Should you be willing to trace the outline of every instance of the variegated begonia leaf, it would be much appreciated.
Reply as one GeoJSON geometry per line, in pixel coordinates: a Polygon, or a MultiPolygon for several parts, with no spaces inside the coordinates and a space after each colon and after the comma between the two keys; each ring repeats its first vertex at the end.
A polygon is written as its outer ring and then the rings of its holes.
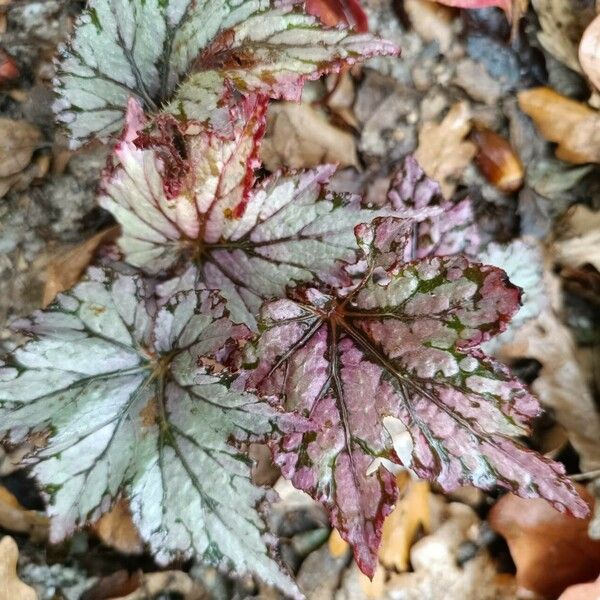
{"type": "Polygon", "coordinates": [[[279,3],[269,0],[240,0],[233,2],[222,0],[90,0],[88,7],[77,21],[72,39],[64,49],[57,67],[56,90],[60,98],[55,105],[59,119],[68,125],[74,146],[93,138],[105,138],[121,129],[126,105],[130,96],[139,100],[148,111],[155,111],[165,103],[171,102],[169,110],[202,120],[208,119],[221,102],[228,81],[242,93],[259,92],[275,97],[298,99],[302,81],[373,55],[398,54],[394,45],[367,34],[355,34],[348,30],[324,27],[315,17],[304,14],[302,2],[279,3]],[[178,84],[191,71],[190,76],[174,95],[178,84]]]}
{"type": "Polygon", "coordinates": [[[368,265],[367,275],[351,293],[321,286],[297,288],[289,297],[266,304],[262,310],[261,335],[248,354],[253,369],[248,375],[247,388],[280,398],[284,407],[312,419],[313,430],[288,435],[273,443],[275,460],[295,486],[308,492],[330,509],[332,523],[352,545],[359,567],[370,576],[374,572],[383,519],[391,509],[396,495],[393,475],[378,464],[389,461],[400,464],[422,477],[436,482],[446,491],[470,484],[485,489],[501,486],[523,497],[544,497],[559,509],[580,516],[587,514],[587,506],[577,495],[561,466],[519,445],[512,437],[528,433],[528,422],[539,413],[538,403],[508,370],[482,353],[477,346],[504,329],[519,305],[519,291],[499,268],[470,262],[463,256],[431,257],[410,264],[402,261],[413,230],[410,221],[379,217],[370,224],[357,227],[357,238],[368,265]]]}
{"type": "Polygon", "coordinates": [[[524,324],[538,316],[549,303],[549,295],[544,279],[543,250],[540,243],[533,239],[514,239],[509,244],[490,243],[478,253],[477,258],[481,262],[499,267],[506,272],[511,282],[519,286],[522,290],[522,305],[512,320],[506,331],[484,343],[483,348],[486,353],[494,353],[503,345],[512,341],[514,335],[524,324]]]}
{"type": "Polygon", "coordinates": [[[340,267],[342,261],[353,261],[357,255],[353,227],[383,212],[362,208],[359,197],[329,192],[326,184],[334,170],[334,166],[322,166],[311,170],[272,175],[258,185],[254,185],[257,145],[264,129],[264,101],[249,97],[234,123],[232,137],[223,137],[191,120],[183,125],[167,115],[160,119],[163,127],[154,137],[141,131],[137,137],[132,131],[140,122],[139,106],[131,102],[125,136],[115,147],[115,165],[104,177],[99,203],[113,214],[123,229],[119,243],[127,262],[151,274],[177,272],[179,266],[192,265],[183,276],[184,288],[201,286],[219,290],[227,300],[232,319],[256,328],[255,317],[264,298],[283,297],[287,286],[318,277],[325,281],[347,279],[340,267]],[[182,153],[172,141],[177,136],[185,149],[182,153]]]}
{"type": "Polygon", "coordinates": [[[247,328],[229,322],[222,299],[213,291],[190,291],[177,294],[158,310],[140,277],[92,267],[88,277],[46,309],[17,324],[20,330],[34,338],[13,353],[12,359],[0,369],[0,433],[7,433],[14,442],[33,431],[47,431],[47,444],[32,457],[34,473],[48,499],[52,541],[57,541],[107,510],[115,497],[122,493],[129,497],[134,522],[160,563],[191,556],[231,568],[236,573],[250,573],[293,594],[295,586],[268,555],[264,535],[265,526],[257,509],[266,492],[251,482],[249,461],[229,440],[246,441],[272,433],[282,422],[275,410],[252,395],[231,390],[232,376],[214,367],[215,360],[224,359],[237,338],[247,335],[247,328]]]}
{"type": "Polygon", "coordinates": [[[444,198],[439,183],[427,176],[414,157],[409,154],[393,177],[387,196],[388,203],[397,211],[398,216],[403,217],[407,211],[411,211],[410,218],[415,211],[422,211],[427,208],[436,207],[440,209],[439,214],[423,217],[415,227],[414,243],[408,247],[406,260],[434,255],[444,256],[462,253],[475,256],[479,248],[480,238],[471,201],[468,197],[456,202],[444,198]]]}

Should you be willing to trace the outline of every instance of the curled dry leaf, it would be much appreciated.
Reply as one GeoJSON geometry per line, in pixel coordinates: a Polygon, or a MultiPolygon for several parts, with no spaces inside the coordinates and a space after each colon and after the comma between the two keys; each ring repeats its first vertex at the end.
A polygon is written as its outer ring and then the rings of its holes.
{"type": "Polygon", "coordinates": [[[16,569],[19,555],[17,544],[13,538],[6,536],[0,540],[0,600],[37,600],[37,595],[34,589],[24,583],[18,578],[16,569]]]}
{"type": "Polygon", "coordinates": [[[104,544],[114,548],[118,551],[125,554],[138,554],[142,552],[143,548],[143,544],[138,531],[133,522],[128,502],[124,499],[119,499],[111,510],[103,515],[96,523],[92,525],[92,529],[104,544]]]}
{"type": "Polygon", "coordinates": [[[531,117],[544,137],[549,141],[557,143],[556,155],[558,159],[577,164],[592,162],[600,162],[600,114],[586,105],[561,95],[549,88],[539,87],[518,92],[518,100],[521,110],[531,117]]]}
{"type": "Polygon", "coordinates": [[[452,503],[440,509],[442,522],[431,534],[425,536],[413,545],[410,555],[413,570],[405,573],[392,574],[386,585],[388,592],[384,598],[400,598],[404,600],[448,600],[452,599],[495,600],[514,600],[516,593],[514,582],[511,578],[503,579],[498,577],[497,569],[487,552],[483,550],[477,553],[473,558],[462,565],[458,564],[460,549],[466,544],[473,543],[478,533],[480,521],[473,509],[461,503],[452,503]]]}
{"type": "Polygon", "coordinates": [[[4,49],[0,48],[0,86],[4,87],[18,79],[20,75],[20,70],[14,58],[7,52],[4,49]]]}
{"type": "Polygon", "coordinates": [[[453,14],[451,10],[434,2],[427,0],[405,0],[403,5],[406,12],[414,29],[422,39],[428,42],[436,41],[441,52],[444,53],[449,49],[454,37],[453,24],[453,14]]]}
{"type": "MultiPolygon", "coordinates": [[[[557,597],[569,585],[585,582],[595,579],[600,572],[600,541],[591,540],[588,535],[589,519],[575,519],[568,515],[557,512],[552,506],[542,499],[522,499],[508,493],[498,501],[490,513],[489,520],[491,527],[506,539],[517,568],[517,582],[523,587],[549,599],[557,597]]],[[[577,490],[591,507],[593,499],[584,487],[578,485],[577,490]]]]}
{"type": "Polygon", "coordinates": [[[597,410],[587,379],[575,354],[575,344],[571,333],[557,318],[551,310],[544,310],[537,319],[525,324],[518,332],[511,343],[503,347],[499,353],[501,359],[508,362],[523,358],[531,358],[540,362],[542,366],[537,378],[532,384],[532,389],[543,405],[552,409],[558,422],[564,426],[571,442],[579,455],[581,468],[586,471],[600,468],[600,444],[598,444],[598,433],[600,429],[600,415],[597,410]]]}
{"type": "Polygon", "coordinates": [[[44,515],[32,510],[25,509],[18,501],[14,495],[5,488],[0,485],[0,528],[14,532],[29,535],[35,541],[47,540],[49,525],[48,519],[44,515]]]}
{"type": "Polygon", "coordinates": [[[476,147],[472,142],[465,140],[471,128],[471,112],[466,102],[459,102],[452,106],[448,113],[440,123],[426,122],[419,131],[419,141],[415,157],[428,176],[440,183],[444,195],[447,199],[454,192],[456,179],[472,160],[476,152],[476,147]]]}
{"type": "Polygon", "coordinates": [[[159,595],[177,595],[185,600],[208,600],[212,597],[199,583],[195,581],[186,573],[175,570],[162,572],[144,574],[140,585],[138,589],[125,596],[121,596],[112,600],[145,600],[156,597],[159,595]]]}
{"type": "Polygon", "coordinates": [[[471,135],[471,140],[476,144],[478,152],[475,158],[475,162],[486,179],[501,191],[509,193],[517,190],[523,185],[524,169],[520,160],[507,140],[493,131],[484,127],[476,127],[471,135]]]}
{"type": "Polygon", "coordinates": [[[23,120],[15,120],[2,118],[0,121],[0,177],[6,177],[18,173],[24,169],[29,165],[33,153],[38,147],[42,137],[39,129],[33,125],[23,120]]]}
{"type": "Polygon", "coordinates": [[[403,472],[398,475],[397,482],[401,495],[394,509],[385,521],[382,532],[382,540],[379,555],[379,561],[387,568],[405,572],[409,566],[409,554],[418,532],[422,529],[427,532],[430,527],[430,506],[429,501],[430,491],[428,482],[411,478],[407,473],[403,472]]]}
{"type": "Polygon", "coordinates": [[[563,220],[562,225],[563,232],[555,242],[553,248],[559,263],[576,268],[586,264],[590,264],[600,271],[600,211],[593,211],[584,205],[575,205],[567,214],[563,220]]]}
{"type": "Polygon", "coordinates": [[[579,43],[579,61],[584,72],[597,89],[600,89],[600,14],[587,27],[579,43]]]}
{"type": "Polygon", "coordinates": [[[358,165],[355,139],[351,134],[331,125],[323,114],[308,104],[282,103],[269,107],[267,132],[262,144],[260,155],[266,167],[271,171],[284,167],[297,169],[302,168],[311,168],[324,163],[335,163],[342,167],[358,165]]]}
{"type": "Polygon", "coordinates": [[[531,0],[540,22],[541,29],[538,33],[538,40],[546,51],[573,70],[581,74],[581,68],[578,58],[577,46],[587,25],[594,15],[592,2],[586,5],[575,0],[531,0]]]}
{"type": "Polygon", "coordinates": [[[115,225],[96,234],[84,242],[69,249],[51,259],[46,268],[46,277],[43,296],[43,307],[47,306],[53,301],[57,294],[74,286],[92,260],[96,251],[102,244],[117,239],[120,227],[115,225]]]}
{"type": "Polygon", "coordinates": [[[580,42],[578,55],[580,64],[585,74],[596,88],[600,90],[600,16],[597,16],[588,26],[584,32],[580,42]]]}

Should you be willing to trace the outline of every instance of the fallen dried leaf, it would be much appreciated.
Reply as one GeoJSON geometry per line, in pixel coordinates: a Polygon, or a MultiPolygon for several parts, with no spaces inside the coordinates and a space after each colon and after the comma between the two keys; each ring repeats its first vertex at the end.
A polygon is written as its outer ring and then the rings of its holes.
{"type": "Polygon", "coordinates": [[[0,48],[0,86],[5,86],[12,83],[20,77],[20,71],[13,57],[4,50],[0,48]]]}
{"type": "Polygon", "coordinates": [[[111,510],[101,516],[99,520],[91,526],[92,530],[104,544],[111,547],[124,554],[140,554],[143,550],[143,544],[137,529],[133,522],[130,511],[128,502],[124,499],[119,499],[111,510]]]}
{"type": "Polygon", "coordinates": [[[563,219],[561,225],[561,234],[555,242],[553,247],[555,251],[557,260],[560,264],[575,267],[579,267],[586,264],[590,264],[600,271],[600,211],[593,211],[584,205],[576,205],[570,209],[563,219]]]}
{"type": "Polygon", "coordinates": [[[17,533],[27,534],[31,537],[33,541],[41,541],[47,539],[49,526],[49,522],[46,516],[33,510],[28,510],[21,506],[17,499],[12,493],[2,486],[0,486],[0,528],[17,533]]]}
{"type": "Polygon", "coordinates": [[[350,545],[343,539],[337,530],[333,528],[330,535],[328,542],[328,546],[330,554],[335,558],[339,558],[343,556],[347,555],[350,549],[350,545]]]}
{"type": "Polygon", "coordinates": [[[8,536],[4,536],[0,541],[0,600],[37,600],[37,595],[34,589],[25,584],[18,578],[16,569],[19,554],[17,545],[14,539],[8,536]]]}
{"type": "Polygon", "coordinates": [[[532,4],[539,18],[541,29],[538,33],[538,40],[545,50],[558,60],[577,72],[582,72],[578,58],[577,46],[587,24],[593,17],[592,3],[586,6],[573,0],[532,0],[532,4]]]}
{"type": "Polygon", "coordinates": [[[587,27],[584,32],[580,42],[578,55],[580,64],[585,74],[596,88],[600,90],[600,57],[599,53],[600,39],[600,14],[587,27]]]}
{"type": "Polygon", "coordinates": [[[577,164],[592,162],[600,162],[600,114],[586,105],[561,95],[549,88],[539,87],[518,92],[518,100],[521,110],[532,118],[543,136],[549,141],[557,143],[556,156],[561,160],[577,164]]]}
{"type": "Polygon", "coordinates": [[[471,134],[471,140],[476,144],[478,151],[475,161],[482,174],[493,185],[503,192],[510,193],[519,189],[523,185],[524,171],[523,166],[510,145],[502,136],[484,127],[476,127],[471,134]]]}
{"type": "Polygon", "coordinates": [[[424,123],[419,132],[419,141],[415,157],[428,176],[440,183],[444,197],[449,198],[455,190],[456,185],[454,181],[464,170],[473,158],[477,150],[473,143],[465,140],[471,128],[471,112],[466,102],[460,102],[453,105],[443,120],[439,124],[428,122],[424,123]]]}
{"type": "Polygon", "coordinates": [[[557,421],[566,429],[569,439],[579,455],[582,470],[594,470],[600,468],[600,444],[598,444],[598,433],[600,429],[600,415],[596,408],[589,384],[575,353],[575,344],[571,333],[557,318],[551,310],[545,310],[536,319],[525,324],[517,333],[511,343],[503,347],[497,357],[506,362],[522,358],[530,358],[539,361],[542,366],[538,376],[531,385],[533,391],[545,407],[552,410],[557,421]]]}
{"type": "Polygon", "coordinates": [[[122,569],[100,579],[90,588],[83,593],[80,600],[106,600],[126,595],[136,591],[142,583],[143,574],[140,570],[132,573],[122,569]]]}
{"type": "Polygon", "coordinates": [[[357,166],[356,143],[352,135],[331,125],[321,113],[307,104],[282,103],[270,106],[267,133],[261,147],[261,159],[271,172],[283,167],[298,169],[311,167],[325,163],[336,163],[343,167],[348,166],[357,166]]]}
{"type": "MultiPolygon", "coordinates": [[[[570,585],[593,580],[600,572],[600,541],[590,540],[587,529],[590,518],[578,519],[557,511],[546,501],[541,499],[523,499],[508,493],[500,499],[492,509],[488,519],[491,527],[506,539],[517,568],[517,582],[523,587],[547,598],[556,598],[570,585]]],[[[591,507],[593,499],[584,487],[577,485],[578,493],[591,507]]]]}
{"type": "Polygon", "coordinates": [[[166,572],[150,573],[144,574],[140,587],[128,595],[112,599],[115,600],[146,600],[149,598],[153,598],[159,594],[179,594],[185,600],[209,600],[210,596],[206,590],[197,582],[196,582],[186,573],[179,571],[164,571],[166,572]]]}
{"type": "Polygon", "coordinates": [[[57,294],[73,286],[79,279],[86,268],[92,260],[96,251],[102,244],[116,239],[119,232],[119,227],[115,225],[98,233],[82,243],[71,248],[50,260],[46,268],[46,278],[43,297],[43,307],[48,306],[57,294]]]}
{"type": "Polygon", "coordinates": [[[411,479],[407,473],[400,473],[397,477],[397,483],[402,494],[395,507],[384,523],[382,539],[379,555],[379,560],[387,568],[405,572],[409,567],[409,553],[419,530],[429,531],[430,526],[429,487],[428,482],[411,479]]]}
{"type": "Polygon", "coordinates": [[[414,29],[422,39],[428,42],[436,41],[441,52],[444,53],[449,49],[454,37],[453,24],[453,12],[447,8],[429,0],[405,0],[403,5],[406,12],[414,29]]]}
{"type": "Polygon", "coordinates": [[[33,153],[38,147],[42,138],[40,130],[33,125],[25,121],[0,118],[0,176],[1,178],[16,174],[26,168],[31,160],[33,153]]]}
{"type": "Polygon", "coordinates": [[[457,503],[452,503],[444,507],[444,521],[434,532],[424,537],[413,545],[410,555],[413,571],[391,575],[387,585],[387,593],[385,598],[400,598],[404,600],[448,600],[452,599],[503,600],[513,600],[516,596],[516,586],[512,577],[499,578],[495,565],[488,553],[482,548],[470,559],[460,565],[458,561],[460,550],[466,544],[472,544],[478,534],[480,521],[476,514],[470,507],[457,503]]]}
{"type": "Polygon", "coordinates": [[[353,110],[353,106],[356,96],[354,82],[348,70],[343,69],[340,73],[331,75],[327,78],[326,83],[328,93],[325,102],[326,106],[345,123],[351,127],[358,128],[359,124],[353,110]]]}

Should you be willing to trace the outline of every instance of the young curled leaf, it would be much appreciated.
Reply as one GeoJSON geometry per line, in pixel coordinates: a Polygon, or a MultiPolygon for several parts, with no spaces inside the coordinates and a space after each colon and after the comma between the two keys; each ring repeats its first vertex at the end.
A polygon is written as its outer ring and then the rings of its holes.
{"type": "Polygon", "coordinates": [[[251,97],[242,106],[241,113],[232,114],[232,134],[223,136],[192,121],[183,126],[167,115],[162,120],[158,132],[149,133],[141,128],[136,135],[130,132],[138,124],[136,104],[131,104],[125,136],[116,146],[113,168],[105,174],[99,203],[113,214],[123,229],[119,243],[128,263],[151,274],[176,274],[176,279],[165,285],[168,290],[198,286],[220,290],[235,321],[256,328],[255,317],[264,298],[283,297],[287,286],[297,282],[307,282],[318,276],[323,281],[347,282],[348,278],[339,265],[356,260],[353,227],[378,214],[390,214],[391,210],[376,211],[362,208],[358,197],[329,191],[326,185],[335,168],[329,164],[305,171],[279,172],[255,186],[254,169],[258,165],[257,148],[264,129],[264,99],[251,97]],[[182,266],[190,264],[188,270],[182,274],[182,266]],[[176,135],[180,146],[173,141],[176,135]]]}
{"type": "Polygon", "coordinates": [[[34,339],[15,351],[9,362],[0,371],[0,431],[15,441],[33,431],[47,430],[48,443],[31,458],[33,472],[48,500],[52,541],[59,541],[79,526],[99,517],[121,493],[129,497],[134,523],[160,563],[191,557],[230,567],[234,572],[255,574],[266,582],[293,593],[296,587],[268,555],[264,524],[257,509],[266,492],[250,482],[250,462],[232,442],[259,439],[280,429],[288,418],[250,394],[232,390],[233,376],[213,365],[225,360],[239,339],[248,336],[247,328],[229,322],[222,298],[212,291],[189,291],[176,294],[158,310],[141,277],[94,267],[86,278],[51,307],[17,323],[20,330],[34,339]]]}
{"type": "Polygon", "coordinates": [[[377,218],[370,224],[357,227],[357,236],[368,269],[364,278],[350,293],[332,286],[304,287],[293,291],[290,298],[267,303],[262,310],[261,334],[251,354],[255,362],[247,380],[247,388],[279,397],[284,408],[311,419],[313,430],[284,436],[272,442],[275,459],[286,477],[329,507],[332,523],[352,545],[360,568],[369,575],[373,575],[383,519],[390,510],[395,498],[393,476],[378,464],[397,463],[449,491],[468,483],[487,490],[499,485],[523,497],[544,497],[559,509],[582,517],[588,510],[566,478],[563,467],[519,445],[513,438],[528,432],[528,422],[539,413],[538,403],[508,370],[482,353],[477,346],[504,330],[519,305],[520,290],[508,282],[504,272],[495,267],[472,263],[463,256],[433,257],[406,264],[402,260],[412,235],[412,222],[389,218],[377,218]]]}
{"type": "Polygon", "coordinates": [[[77,21],[74,35],[63,51],[57,66],[55,88],[59,98],[55,107],[59,120],[67,124],[74,146],[94,138],[105,139],[121,129],[127,100],[132,96],[153,112],[166,103],[173,113],[204,121],[217,118],[229,84],[243,94],[258,93],[289,99],[298,99],[304,78],[310,79],[373,55],[395,55],[399,51],[394,45],[367,34],[354,34],[349,30],[324,27],[316,18],[303,13],[303,4],[298,2],[278,3],[267,0],[244,0],[233,3],[220,0],[90,0],[87,9],[77,21]]]}

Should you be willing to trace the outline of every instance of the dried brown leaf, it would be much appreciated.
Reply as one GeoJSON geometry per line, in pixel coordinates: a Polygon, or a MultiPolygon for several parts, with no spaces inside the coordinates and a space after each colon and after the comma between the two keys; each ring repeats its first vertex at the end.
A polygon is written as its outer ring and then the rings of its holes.
{"type": "Polygon", "coordinates": [[[437,41],[441,53],[445,53],[449,49],[454,37],[453,20],[454,15],[451,9],[436,3],[429,0],[404,0],[403,6],[410,20],[412,27],[423,40],[427,42],[437,41]]]}
{"type": "Polygon", "coordinates": [[[579,61],[585,74],[596,88],[600,91],[600,14],[591,22],[585,30],[579,44],[579,61]]]}
{"type": "Polygon", "coordinates": [[[530,387],[545,407],[552,409],[556,419],[566,430],[569,439],[579,455],[581,468],[586,471],[600,468],[600,445],[598,441],[600,433],[600,415],[597,411],[588,380],[575,353],[575,344],[571,333],[557,318],[551,310],[545,310],[534,320],[524,325],[517,333],[511,343],[503,347],[499,354],[499,358],[507,362],[521,358],[531,358],[540,362],[542,367],[537,377],[530,387]]]}
{"type": "Polygon", "coordinates": [[[472,160],[476,152],[476,146],[471,142],[465,140],[471,128],[471,112],[466,102],[459,102],[453,105],[443,120],[439,123],[425,122],[419,132],[419,141],[415,156],[417,160],[428,176],[440,183],[444,196],[448,198],[454,192],[456,185],[456,180],[472,160]]]}
{"type": "Polygon", "coordinates": [[[112,547],[118,551],[125,554],[140,554],[143,550],[143,544],[137,529],[133,522],[128,503],[125,499],[119,499],[111,510],[101,516],[99,520],[91,526],[92,530],[105,545],[112,547]]]}
{"type": "Polygon", "coordinates": [[[38,148],[42,138],[40,130],[33,125],[25,121],[0,118],[0,178],[8,177],[20,172],[28,166],[34,151],[38,148]]]}
{"type": "Polygon", "coordinates": [[[0,528],[17,533],[28,534],[35,541],[45,540],[48,536],[49,522],[46,516],[36,511],[25,509],[18,501],[14,495],[1,485],[0,487],[0,528]]]}
{"type": "Polygon", "coordinates": [[[472,141],[476,144],[478,151],[475,162],[486,179],[501,191],[508,193],[516,191],[522,186],[524,177],[524,168],[508,141],[493,131],[483,127],[478,127],[471,134],[472,141]]]}
{"type": "Polygon", "coordinates": [[[545,139],[558,144],[556,151],[557,158],[569,162],[577,164],[592,162],[600,162],[600,114],[586,105],[561,95],[549,88],[541,87],[522,91],[517,95],[520,109],[533,119],[545,139]]]}
{"type": "Polygon", "coordinates": [[[553,245],[557,260],[560,264],[572,267],[579,267],[586,264],[590,264],[600,271],[600,211],[594,211],[583,205],[576,205],[570,209],[562,221],[561,226],[562,232],[553,245]]]}
{"type": "Polygon", "coordinates": [[[128,595],[112,599],[115,600],[146,600],[149,598],[153,598],[159,594],[178,594],[185,600],[209,600],[210,596],[206,590],[198,583],[193,580],[189,575],[183,572],[174,570],[162,572],[144,574],[140,587],[128,595]]]}
{"type": "MultiPolygon", "coordinates": [[[[512,556],[517,568],[517,581],[523,587],[547,598],[556,598],[570,585],[589,581],[597,577],[600,572],[600,541],[590,540],[588,533],[589,517],[585,519],[578,519],[556,510],[547,501],[540,499],[523,499],[508,493],[496,503],[489,515],[490,526],[507,540],[512,556]]],[[[593,499],[583,486],[577,486],[578,492],[591,507],[593,499]]]]}
{"type": "Polygon", "coordinates": [[[578,58],[577,45],[588,23],[593,17],[593,10],[590,5],[586,6],[573,0],[532,0],[532,4],[539,18],[541,30],[538,34],[538,38],[543,48],[558,60],[577,72],[582,72],[578,58]]]}
{"type": "Polygon", "coordinates": [[[430,527],[430,507],[429,498],[430,494],[428,482],[411,479],[406,473],[401,473],[397,478],[397,482],[402,495],[391,514],[387,517],[384,525],[381,545],[379,555],[379,561],[387,568],[405,572],[409,566],[409,558],[410,550],[420,529],[428,531],[430,527]]]}
{"type": "Polygon", "coordinates": [[[43,298],[43,306],[50,304],[57,294],[72,287],[79,279],[86,268],[92,260],[97,249],[104,243],[115,240],[120,230],[118,226],[113,226],[98,233],[82,243],[64,251],[49,261],[46,268],[46,277],[43,298]]]}
{"type": "Polygon", "coordinates": [[[261,148],[261,158],[268,169],[274,171],[281,167],[296,168],[310,168],[322,163],[336,163],[343,167],[358,165],[355,139],[351,134],[331,125],[323,114],[307,104],[282,103],[270,106],[267,132],[261,148]]]}
{"type": "Polygon", "coordinates": [[[16,570],[19,553],[17,545],[14,539],[8,536],[4,536],[0,541],[0,600],[37,600],[37,595],[34,589],[25,584],[18,578],[16,570]]]}

